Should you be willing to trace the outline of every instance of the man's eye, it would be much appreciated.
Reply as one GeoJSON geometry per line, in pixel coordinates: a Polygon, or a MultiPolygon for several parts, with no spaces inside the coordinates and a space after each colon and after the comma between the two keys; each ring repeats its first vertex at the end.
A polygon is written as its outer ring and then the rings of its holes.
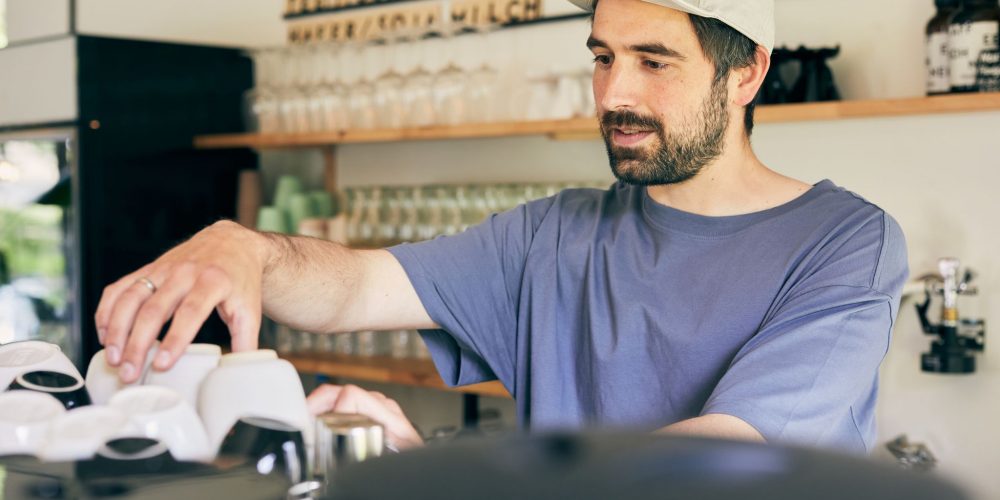
{"type": "Polygon", "coordinates": [[[608,55],[598,55],[596,56],[595,56],[593,61],[597,64],[604,66],[605,66],[611,63],[611,57],[608,55]]]}
{"type": "Polygon", "coordinates": [[[668,67],[668,64],[662,63],[655,61],[649,60],[645,60],[643,63],[649,68],[655,70],[662,70],[668,67]]]}

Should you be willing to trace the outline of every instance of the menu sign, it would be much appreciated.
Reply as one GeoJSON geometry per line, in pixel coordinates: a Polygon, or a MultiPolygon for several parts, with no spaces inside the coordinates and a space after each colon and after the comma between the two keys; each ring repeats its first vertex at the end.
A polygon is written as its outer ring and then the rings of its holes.
{"type": "Polygon", "coordinates": [[[509,26],[543,19],[543,0],[295,0],[286,0],[285,17],[288,23],[288,40],[293,43],[307,43],[333,41],[370,40],[398,31],[426,28],[446,24],[456,27],[497,26],[509,26]]]}

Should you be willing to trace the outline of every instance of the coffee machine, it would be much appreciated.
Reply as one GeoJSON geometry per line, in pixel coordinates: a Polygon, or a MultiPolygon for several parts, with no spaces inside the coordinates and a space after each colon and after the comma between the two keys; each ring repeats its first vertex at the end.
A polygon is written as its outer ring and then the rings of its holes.
{"type": "Polygon", "coordinates": [[[938,261],[939,274],[925,277],[925,300],[916,307],[923,331],[938,338],[932,341],[930,352],[921,355],[921,367],[924,372],[939,373],[970,374],[975,372],[975,353],[983,351],[985,343],[985,322],[981,319],[960,319],[957,304],[959,295],[976,295],[977,289],[970,284],[975,277],[975,273],[968,269],[960,276],[960,260],[953,258],[943,258],[938,261]],[[942,296],[940,324],[933,324],[928,317],[932,296],[942,296]]]}

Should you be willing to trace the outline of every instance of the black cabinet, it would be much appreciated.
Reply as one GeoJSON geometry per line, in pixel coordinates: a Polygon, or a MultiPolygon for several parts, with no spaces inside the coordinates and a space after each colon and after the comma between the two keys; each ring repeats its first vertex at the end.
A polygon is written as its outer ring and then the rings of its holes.
{"type": "MultiPolygon", "coordinates": [[[[104,287],[145,264],[215,220],[235,217],[237,176],[241,169],[257,168],[257,156],[249,150],[199,151],[192,148],[194,135],[241,131],[241,95],[252,86],[252,64],[238,49],[82,36],[77,37],[78,113],[76,150],[81,271],[82,355],[85,360],[100,348],[92,318],[104,287]]],[[[213,317],[196,340],[225,344],[229,336],[222,322],[213,317]]]]}

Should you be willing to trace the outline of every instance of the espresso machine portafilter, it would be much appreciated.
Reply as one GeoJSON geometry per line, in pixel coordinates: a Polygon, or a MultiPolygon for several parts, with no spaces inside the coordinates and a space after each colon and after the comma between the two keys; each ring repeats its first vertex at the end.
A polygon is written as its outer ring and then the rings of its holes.
{"type": "Polygon", "coordinates": [[[925,300],[916,307],[923,331],[927,334],[938,337],[932,341],[930,352],[921,355],[921,367],[924,372],[939,373],[970,374],[975,372],[975,353],[983,351],[985,343],[985,322],[981,319],[960,319],[958,311],[957,302],[960,295],[976,295],[977,289],[970,284],[975,277],[975,272],[966,269],[960,280],[960,260],[953,258],[941,258],[939,262],[939,275],[930,275],[924,279],[925,287],[925,300]],[[942,296],[940,324],[933,324],[928,317],[932,296],[942,296]]]}

